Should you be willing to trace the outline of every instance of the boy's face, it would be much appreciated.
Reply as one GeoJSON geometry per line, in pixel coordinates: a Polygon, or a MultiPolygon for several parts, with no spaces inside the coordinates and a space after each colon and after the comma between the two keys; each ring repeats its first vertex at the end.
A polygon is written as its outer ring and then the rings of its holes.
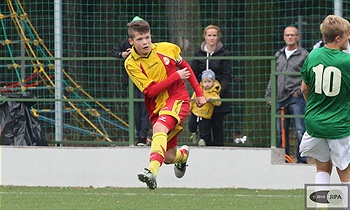
{"type": "Polygon", "coordinates": [[[215,81],[210,78],[203,78],[202,80],[202,84],[205,90],[206,89],[207,90],[213,87],[214,83],[214,82],[215,81]]]}
{"type": "Polygon", "coordinates": [[[129,42],[134,46],[134,50],[135,49],[137,54],[141,56],[147,56],[151,50],[151,45],[152,41],[151,40],[151,36],[150,32],[145,33],[141,34],[140,33],[135,31],[134,33],[134,37],[133,39],[129,38],[129,42]]]}
{"type": "Polygon", "coordinates": [[[339,48],[342,50],[347,50],[349,42],[349,32],[345,32],[347,33],[343,33],[343,34],[339,39],[339,48]]]}

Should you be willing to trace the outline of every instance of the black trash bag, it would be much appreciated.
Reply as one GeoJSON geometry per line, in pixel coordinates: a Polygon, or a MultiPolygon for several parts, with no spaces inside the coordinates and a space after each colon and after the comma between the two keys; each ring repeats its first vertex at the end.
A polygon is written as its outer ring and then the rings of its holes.
{"type": "Polygon", "coordinates": [[[0,121],[1,145],[29,146],[48,146],[44,131],[42,129],[38,120],[32,113],[29,109],[37,102],[26,102],[6,101],[6,98],[36,98],[32,95],[24,95],[21,93],[12,93],[8,94],[2,94],[1,96],[4,100],[0,106],[0,121]]]}

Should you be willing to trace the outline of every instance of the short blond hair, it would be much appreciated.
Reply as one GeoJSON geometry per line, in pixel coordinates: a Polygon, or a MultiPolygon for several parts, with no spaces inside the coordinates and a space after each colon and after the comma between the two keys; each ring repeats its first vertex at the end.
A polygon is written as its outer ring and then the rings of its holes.
{"type": "Polygon", "coordinates": [[[324,42],[326,44],[334,41],[334,39],[338,36],[343,36],[345,32],[346,33],[349,34],[350,30],[350,23],[345,19],[339,16],[333,15],[328,15],[324,20],[322,24],[321,31],[324,42]]]}

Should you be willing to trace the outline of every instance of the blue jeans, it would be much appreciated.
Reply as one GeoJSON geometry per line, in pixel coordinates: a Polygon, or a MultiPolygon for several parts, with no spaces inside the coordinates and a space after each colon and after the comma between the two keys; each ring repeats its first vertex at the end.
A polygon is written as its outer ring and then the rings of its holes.
{"type": "MultiPolygon", "coordinates": [[[[302,137],[305,131],[306,131],[304,118],[288,118],[284,118],[285,138],[285,152],[288,156],[289,154],[289,128],[290,120],[292,119],[293,121],[298,141],[297,149],[296,150],[297,162],[300,163],[306,163],[307,161],[306,157],[300,157],[299,146],[301,142],[302,137]]],[[[303,97],[296,97],[290,96],[289,98],[281,102],[277,102],[276,107],[277,105],[277,114],[281,114],[281,107],[284,107],[284,114],[287,115],[304,115],[305,113],[305,109],[306,105],[305,101],[303,97]]],[[[279,117],[277,120],[277,137],[278,143],[277,147],[282,148],[282,137],[281,120],[279,117]]]]}

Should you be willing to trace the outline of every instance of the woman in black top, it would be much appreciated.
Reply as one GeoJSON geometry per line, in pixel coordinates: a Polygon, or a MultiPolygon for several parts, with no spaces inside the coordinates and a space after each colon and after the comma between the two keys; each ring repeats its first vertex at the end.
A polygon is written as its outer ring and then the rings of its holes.
{"type": "MultiPolygon", "coordinates": [[[[232,60],[228,59],[216,60],[192,60],[191,66],[196,76],[198,81],[200,81],[201,75],[204,70],[209,69],[213,70],[215,74],[217,79],[221,85],[220,99],[231,98],[230,90],[230,86],[232,75],[232,60]]],[[[203,36],[205,40],[201,44],[200,48],[195,52],[194,56],[206,57],[217,56],[230,56],[230,52],[225,48],[220,40],[220,30],[218,26],[212,25],[208,25],[204,30],[203,36]]],[[[231,112],[230,102],[223,102],[221,106],[215,107],[214,112],[211,119],[211,125],[213,138],[211,142],[206,142],[206,146],[224,146],[223,129],[223,123],[224,115],[231,112]]]]}

